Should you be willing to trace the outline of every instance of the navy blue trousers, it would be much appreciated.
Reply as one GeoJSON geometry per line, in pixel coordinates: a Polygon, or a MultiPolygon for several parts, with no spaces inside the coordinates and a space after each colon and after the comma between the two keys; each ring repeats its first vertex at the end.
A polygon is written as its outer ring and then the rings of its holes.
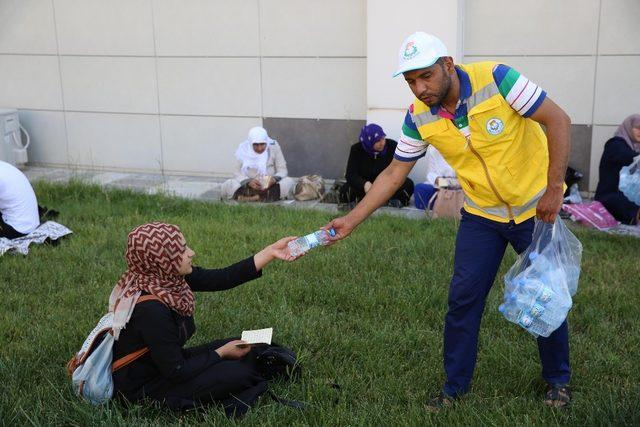
{"type": "MultiPolygon", "coordinates": [[[[479,330],[487,296],[491,288],[505,252],[507,244],[511,244],[517,253],[523,252],[531,243],[534,224],[534,218],[519,224],[495,222],[463,211],[456,242],[453,277],[450,284],[448,302],[448,311],[445,317],[444,342],[444,365],[446,376],[444,391],[449,396],[456,396],[466,393],[469,389],[476,362],[479,330]]],[[[542,367],[542,376],[549,384],[567,384],[570,379],[568,332],[568,326],[566,321],[547,338],[539,337],[537,341],[542,367]]]]}

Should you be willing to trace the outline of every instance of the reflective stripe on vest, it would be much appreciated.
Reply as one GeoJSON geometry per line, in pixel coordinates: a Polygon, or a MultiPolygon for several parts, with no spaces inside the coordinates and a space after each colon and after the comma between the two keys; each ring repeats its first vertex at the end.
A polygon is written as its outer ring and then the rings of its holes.
{"type": "Polygon", "coordinates": [[[498,94],[499,94],[499,90],[495,82],[491,82],[485,86],[480,90],[467,99],[466,103],[467,105],[467,111],[469,111],[477,105],[481,103],[498,94]]]}
{"type": "MultiPolygon", "coordinates": [[[[465,195],[465,203],[471,207],[475,209],[479,210],[487,214],[504,218],[507,218],[509,215],[508,211],[506,207],[481,207],[474,203],[470,198],[465,195]]],[[[516,207],[512,207],[512,211],[515,218],[516,217],[528,211],[537,205],[538,202],[546,190],[546,188],[544,188],[539,192],[532,198],[528,202],[521,206],[516,207]]]]}
{"type": "MultiPolygon", "coordinates": [[[[492,82],[466,100],[467,110],[468,112],[477,105],[500,93],[498,87],[494,82],[492,82]]],[[[432,123],[443,118],[437,115],[433,115],[429,110],[421,113],[411,115],[417,128],[427,124],[432,123]]]]}
{"type": "Polygon", "coordinates": [[[427,124],[432,123],[443,118],[437,115],[433,115],[428,109],[427,111],[417,114],[411,116],[417,128],[427,124]]]}

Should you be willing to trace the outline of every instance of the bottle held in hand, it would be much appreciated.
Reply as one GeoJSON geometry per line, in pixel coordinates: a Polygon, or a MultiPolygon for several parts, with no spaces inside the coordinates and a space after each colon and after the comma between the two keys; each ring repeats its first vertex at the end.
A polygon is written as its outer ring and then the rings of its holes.
{"type": "Polygon", "coordinates": [[[335,236],[336,234],[334,229],[326,230],[321,229],[315,232],[299,238],[288,243],[288,246],[291,256],[299,256],[318,246],[326,245],[331,242],[331,238],[335,236]]]}

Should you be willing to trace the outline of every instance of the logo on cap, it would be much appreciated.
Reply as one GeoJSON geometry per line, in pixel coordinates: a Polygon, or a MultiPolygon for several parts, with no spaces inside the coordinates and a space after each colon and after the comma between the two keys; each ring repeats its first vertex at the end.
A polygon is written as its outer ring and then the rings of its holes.
{"type": "Polygon", "coordinates": [[[405,60],[409,60],[416,56],[418,54],[418,50],[413,41],[411,41],[406,44],[404,52],[403,57],[405,60]]]}
{"type": "Polygon", "coordinates": [[[492,135],[497,135],[503,132],[504,128],[504,124],[501,119],[496,118],[492,118],[487,121],[486,126],[487,132],[492,135]]]}

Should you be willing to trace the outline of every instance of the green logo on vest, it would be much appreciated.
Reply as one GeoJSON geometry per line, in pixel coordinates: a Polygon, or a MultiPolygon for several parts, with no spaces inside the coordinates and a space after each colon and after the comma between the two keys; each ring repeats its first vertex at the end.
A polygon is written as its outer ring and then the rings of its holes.
{"type": "Polygon", "coordinates": [[[503,132],[504,128],[504,124],[503,121],[498,118],[492,118],[487,121],[486,126],[487,132],[492,135],[497,135],[503,132]]]}

